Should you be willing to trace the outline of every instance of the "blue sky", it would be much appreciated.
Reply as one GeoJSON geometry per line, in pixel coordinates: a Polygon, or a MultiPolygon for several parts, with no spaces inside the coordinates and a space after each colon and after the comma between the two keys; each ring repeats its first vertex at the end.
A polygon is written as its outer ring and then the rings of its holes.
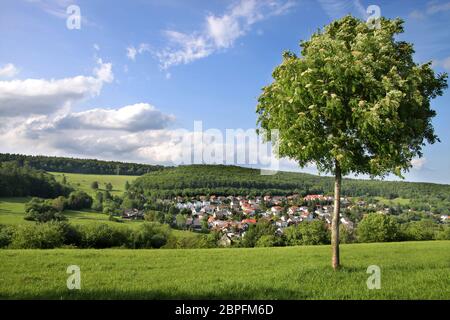
{"type": "MultiPolygon", "coordinates": [[[[271,82],[271,71],[281,60],[283,50],[299,51],[299,41],[333,20],[349,13],[364,19],[368,5],[378,5],[383,16],[404,18],[406,32],[399,37],[415,44],[417,62],[433,61],[437,72],[450,71],[450,1],[433,1],[297,0],[213,0],[209,1],[183,0],[86,1],[66,0],[2,0],[0,6],[0,146],[0,152],[79,156],[83,157],[169,164],[180,149],[174,130],[180,128],[193,129],[194,121],[203,120],[203,129],[255,129],[255,106],[261,87],[271,82]],[[81,29],[67,29],[67,7],[74,4],[81,9],[81,29]]],[[[414,162],[414,167],[407,175],[407,180],[450,183],[450,121],[449,98],[448,92],[432,104],[438,115],[434,120],[436,131],[443,142],[425,148],[425,158],[414,162]]],[[[284,168],[294,170],[296,165],[285,160],[284,168]]],[[[316,172],[311,166],[303,171],[316,172]]]]}

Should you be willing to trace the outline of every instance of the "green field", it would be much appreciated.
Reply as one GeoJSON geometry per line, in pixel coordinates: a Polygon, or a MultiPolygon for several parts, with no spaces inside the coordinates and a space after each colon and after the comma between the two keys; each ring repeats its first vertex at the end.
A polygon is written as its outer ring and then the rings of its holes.
{"type": "Polygon", "coordinates": [[[85,174],[61,173],[51,172],[52,175],[54,175],[57,181],[61,182],[64,175],[67,181],[73,188],[77,189],[82,190],[88,193],[93,193],[94,191],[91,187],[91,183],[95,181],[99,182],[99,190],[105,190],[105,184],[110,182],[113,186],[112,194],[121,194],[125,191],[124,187],[127,180],[131,184],[138,176],[112,175],[107,175],[85,174]]]}
{"type": "Polygon", "coordinates": [[[240,249],[131,250],[120,249],[90,250],[67,249],[47,250],[0,250],[0,299],[22,298],[31,299],[176,299],[180,298],[195,299],[408,299],[450,299],[450,241],[435,241],[431,242],[420,242],[342,245],[343,270],[334,273],[329,266],[330,246],[317,246],[240,249]],[[68,290],[66,286],[66,268],[70,265],[78,265],[81,269],[81,290],[68,290]],[[369,290],[365,284],[369,276],[366,272],[368,265],[378,265],[381,269],[381,289],[369,290]]]}

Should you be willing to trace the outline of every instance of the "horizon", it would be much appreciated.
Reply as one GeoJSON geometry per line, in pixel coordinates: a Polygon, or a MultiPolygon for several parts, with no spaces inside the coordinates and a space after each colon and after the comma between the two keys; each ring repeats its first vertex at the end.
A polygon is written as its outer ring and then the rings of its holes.
{"type": "MultiPolygon", "coordinates": [[[[445,0],[435,1],[410,1],[406,4],[384,0],[376,3],[360,0],[265,0],[199,1],[159,1],[155,0],[128,2],[118,8],[105,1],[67,0],[7,0],[2,2],[0,13],[0,34],[3,44],[0,51],[0,149],[2,153],[33,154],[170,166],[176,165],[184,148],[177,135],[181,129],[195,137],[195,124],[200,119],[203,131],[216,130],[223,136],[227,129],[256,130],[256,101],[262,87],[272,82],[271,72],[281,61],[283,50],[299,53],[299,41],[309,39],[314,32],[338,18],[350,14],[364,20],[368,18],[370,5],[378,5],[383,17],[405,19],[405,32],[397,38],[414,44],[416,63],[432,61],[434,70],[439,73],[450,71],[450,2],[445,0]],[[72,18],[79,8],[79,25],[72,18]]],[[[411,170],[401,179],[391,175],[383,180],[450,184],[450,132],[447,125],[450,120],[449,95],[446,91],[444,95],[432,101],[432,107],[438,114],[432,121],[441,142],[423,147],[424,157],[413,159],[411,170]]],[[[279,171],[319,174],[314,166],[299,168],[294,161],[280,159],[279,171]]],[[[356,177],[351,175],[347,178],[370,179],[367,175],[356,177]]],[[[244,145],[245,153],[255,151],[244,145]]],[[[236,163],[240,168],[247,165],[236,163]]]]}

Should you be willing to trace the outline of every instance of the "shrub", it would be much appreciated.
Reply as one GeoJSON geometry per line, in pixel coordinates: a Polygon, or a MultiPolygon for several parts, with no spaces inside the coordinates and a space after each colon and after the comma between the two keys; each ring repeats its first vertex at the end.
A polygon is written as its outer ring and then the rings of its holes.
{"type": "Polygon", "coordinates": [[[274,235],[275,233],[275,228],[270,221],[264,220],[259,220],[257,224],[253,224],[249,226],[249,227],[245,234],[241,243],[244,247],[254,247],[260,238],[265,235],[274,235]]]}
{"type": "Polygon", "coordinates": [[[3,248],[9,246],[12,240],[15,230],[15,228],[11,226],[4,225],[0,225],[0,248],[3,248]]]}
{"type": "Polygon", "coordinates": [[[132,234],[132,248],[159,248],[165,245],[170,235],[170,229],[167,225],[163,225],[159,223],[153,222],[143,222],[132,234]]]}
{"type": "Polygon", "coordinates": [[[435,238],[437,229],[438,229],[438,225],[430,220],[422,220],[408,223],[406,228],[405,233],[406,240],[419,241],[428,240],[432,240],[435,238]]]}
{"type": "Polygon", "coordinates": [[[67,208],[74,210],[82,209],[87,208],[91,208],[93,200],[86,192],[82,191],[73,191],[75,192],[71,192],[67,200],[67,208]]]}
{"type": "Polygon", "coordinates": [[[440,230],[437,232],[436,237],[437,240],[450,240],[450,225],[445,225],[447,226],[442,226],[440,230]]]}
{"type": "Polygon", "coordinates": [[[51,222],[47,223],[27,224],[18,226],[12,238],[11,247],[21,249],[49,249],[62,246],[64,242],[64,227],[62,223],[56,222],[51,222]]]}
{"type": "Polygon", "coordinates": [[[255,247],[271,247],[275,246],[278,243],[277,238],[273,235],[264,235],[260,237],[256,243],[255,247]]]}
{"type": "Polygon", "coordinates": [[[80,242],[82,247],[87,248],[105,248],[111,246],[112,239],[111,237],[112,231],[108,225],[99,223],[90,224],[79,226],[79,231],[81,236],[81,240],[80,242]]]}
{"type": "Polygon", "coordinates": [[[284,233],[287,245],[313,245],[326,244],[330,243],[330,232],[328,229],[326,224],[323,221],[316,220],[308,222],[302,222],[296,226],[287,227],[284,233]]]}
{"type": "Polygon", "coordinates": [[[400,240],[400,228],[397,222],[394,217],[388,215],[372,213],[364,217],[359,224],[357,230],[357,234],[359,242],[386,242],[400,240]]]}
{"type": "Polygon", "coordinates": [[[340,242],[343,243],[352,243],[356,242],[356,234],[355,229],[348,227],[342,224],[340,226],[339,236],[340,234],[340,242]]]}
{"type": "Polygon", "coordinates": [[[55,221],[59,221],[66,220],[66,217],[59,212],[55,207],[54,200],[46,200],[39,198],[32,198],[29,202],[25,204],[25,212],[26,214],[24,218],[25,220],[41,222],[46,222],[54,220],[55,221]]]}

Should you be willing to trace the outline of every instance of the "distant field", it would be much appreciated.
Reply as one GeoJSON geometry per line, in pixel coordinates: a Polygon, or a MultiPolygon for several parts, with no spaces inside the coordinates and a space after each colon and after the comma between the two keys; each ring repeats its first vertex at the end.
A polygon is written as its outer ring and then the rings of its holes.
{"type": "Polygon", "coordinates": [[[124,187],[127,180],[131,184],[138,176],[112,175],[106,175],[84,174],[63,173],[51,172],[55,177],[57,181],[61,182],[63,178],[63,174],[66,178],[68,183],[73,187],[84,191],[88,193],[93,193],[94,191],[91,187],[91,183],[95,181],[99,182],[99,190],[105,190],[105,184],[110,182],[113,186],[112,194],[121,194],[125,191],[124,187]]]}
{"type": "MultiPolygon", "coordinates": [[[[35,222],[24,220],[24,206],[26,202],[30,200],[30,198],[0,198],[0,224],[11,225],[26,224],[35,222]]],[[[90,210],[78,211],[72,210],[64,211],[64,215],[68,217],[68,221],[72,224],[87,224],[96,222],[100,222],[115,226],[126,226],[134,228],[144,222],[141,220],[133,221],[125,220],[121,223],[110,221],[108,215],[90,210]]],[[[173,229],[172,234],[179,238],[197,237],[199,234],[193,232],[173,229]]]]}
{"type": "Polygon", "coordinates": [[[450,241],[342,245],[343,270],[334,273],[329,266],[330,246],[238,249],[128,250],[121,249],[89,250],[66,249],[50,250],[0,250],[0,299],[24,298],[31,299],[176,299],[180,298],[195,299],[413,299],[450,299],[450,241]],[[74,264],[81,267],[81,290],[71,291],[66,288],[66,267],[74,264]],[[369,276],[366,272],[368,265],[378,265],[381,269],[381,290],[369,290],[365,284],[369,276]]]}
{"type": "MultiPolygon", "coordinates": [[[[33,222],[24,220],[24,205],[31,198],[0,198],[0,224],[12,224],[12,225],[28,223],[33,223],[33,222]]],[[[70,223],[79,224],[83,224],[95,222],[102,222],[113,225],[128,225],[135,226],[142,222],[140,221],[125,221],[122,223],[113,222],[108,220],[109,216],[104,214],[93,211],[80,211],[68,210],[64,211],[64,215],[68,217],[70,223]]]]}
{"type": "Polygon", "coordinates": [[[377,198],[380,202],[381,203],[385,205],[408,205],[411,201],[410,199],[400,198],[391,199],[387,199],[382,197],[375,197],[376,200],[377,198]]]}

